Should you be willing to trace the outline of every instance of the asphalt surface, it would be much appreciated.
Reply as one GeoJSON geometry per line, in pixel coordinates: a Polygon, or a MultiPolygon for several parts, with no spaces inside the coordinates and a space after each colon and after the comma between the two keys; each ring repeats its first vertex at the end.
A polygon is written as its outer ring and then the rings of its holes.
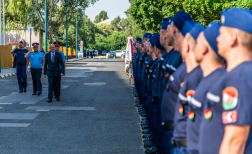
{"type": "Polygon", "coordinates": [[[136,109],[128,76],[124,75],[124,60],[120,59],[82,59],[80,60],[70,60],[67,64],[66,76],[62,78],[62,86],[60,102],[56,102],[54,98],[52,103],[47,103],[47,87],[48,85],[47,78],[42,77],[43,93],[41,96],[32,96],[32,85],[30,72],[28,74],[28,85],[27,92],[22,94],[18,94],[18,86],[16,76],[0,79],[0,150],[0,154],[143,154],[143,149],[140,125],[140,118],[136,109]]]}

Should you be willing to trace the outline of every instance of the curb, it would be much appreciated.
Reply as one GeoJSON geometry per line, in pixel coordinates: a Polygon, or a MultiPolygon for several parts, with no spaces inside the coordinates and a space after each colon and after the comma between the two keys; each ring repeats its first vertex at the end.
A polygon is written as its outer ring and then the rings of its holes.
{"type": "MultiPolygon", "coordinates": [[[[17,74],[15,73],[8,73],[10,74],[1,75],[0,78],[1,79],[9,77],[14,76],[17,74]]],[[[27,72],[28,74],[30,71],[30,69],[28,69],[27,72]]]]}

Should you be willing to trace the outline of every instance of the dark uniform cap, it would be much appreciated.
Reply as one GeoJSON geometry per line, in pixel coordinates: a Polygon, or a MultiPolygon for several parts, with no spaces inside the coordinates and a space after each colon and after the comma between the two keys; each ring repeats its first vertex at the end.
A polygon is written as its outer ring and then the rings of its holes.
{"type": "Polygon", "coordinates": [[[163,23],[161,23],[161,29],[162,29],[166,30],[169,25],[171,24],[172,20],[173,17],[169,18],[165,18],[163,19],[163,23]],[[165,19],[167,20],[164,20],[165,19]]]}
{"type": "Polygon", "coordinates": [[[216,22],[211,22],[208,27],[204,30],[204,35],[207,41],[212,48],[216,53],[218,56],[218,51],[216,38],[217,38],[219,34],[219,30],[220,24],[216,22]]]}
{"type": "Polygon", "coordinates": [[[137,44],[133,43],[132,45],[135,46],[137,44]]]}
{"type": "Polygon", "coordinates": [[[196,23],[194,26],[189,32],[194,39],[195,41],[200,33],[201,32],[205,29],[204,28],[200,23],[196,23]]]}
{"type": "Polygon", "coordinates": [[[187,13],[182,11],[178,11],[174,17],[173,20],[174,25],[181,31],[184,25],[185,21],[191,21],[192,19],[192,17],[187,13]]]}
{"type": "Polygon", "coordinates": [[[252,25],[251,27],[252,21],[252,11],[247,9],[233,8],[234,9],[229,9],[221,13],[221,18],[222,26],[232,27],[235,28],[245,31],[249,33],[252,33],[252,25]]]}
{"type": "Polygon", "coordinates": [[[23,43],[23,41],[18,42],[21,43],[23,43]]]}
{"type": "Polygon", "coordinates": [[[145,33],[145,37],[146,41],[148,38],[149,40],[152,35],[151,33],[145,33]]]}
{"type": "Polygon", "coordinates": [[[169,22],[170,18],[163,18],[163,22],[169,22]]]}
{"type": "Polygon", "coordinates": [[[197,22],[193,21],[185,21],[183,28],[181,30],[182,35],[185,37],[185,36],[194,26],[197,22]]]}
{"type": "Polygon", "coordinates": [[[156,44],[157,39],[159,36],[159,34],[155,33],[152,35],[151,44],[153,48],[156,44]]]}
{"type": "Polygon", "coordinates": [[[40,44],[38,43],[33,43],[32,46],[38,46],[40,44]]]}
{"type": "Polygon", "coordinates": [[[53,44],[58,47],[60,46],[60,42],[54,42],[53,44]]]}

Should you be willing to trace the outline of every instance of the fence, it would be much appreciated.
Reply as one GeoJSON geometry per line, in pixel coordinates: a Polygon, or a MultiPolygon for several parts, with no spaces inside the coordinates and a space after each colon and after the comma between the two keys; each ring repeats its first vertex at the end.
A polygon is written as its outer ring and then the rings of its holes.
{"type": "MultiPolygon", "coordinates": [[[[76,56],[76,50],[74,49],[69,47],[68,50],[68,58],[75,58],[76,56]]],[[[59,49],[59,50],[63,52],[66,57],[66,47],[61,46],[59,49]]]]}
{"type": "Polygon", "coordinates": [[[10,67],[12,67],[13,66],[12,61],[13,56],[11,55],[10,51],[12,50],[12,46],[10,45],[0,45],[0,50],[1,64],[1,68],[10,67]]]}

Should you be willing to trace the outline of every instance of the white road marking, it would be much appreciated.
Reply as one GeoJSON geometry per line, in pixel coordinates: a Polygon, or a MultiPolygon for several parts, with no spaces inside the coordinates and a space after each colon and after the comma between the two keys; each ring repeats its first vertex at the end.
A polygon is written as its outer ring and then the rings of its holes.
{"type": "Polygon", "coordinates": [[[31,120],[35,118],[38,114],[39,113],[0,113],[0,119],[26,119],[31,120]]]}
{"type": "Polygon", "coordinates": [[[67,107],[63,106],[65,107],[57,106],[30,106],[25,109],[32,110],[95,110],[95,108],[93,107],[67,107]]]}
{"type": "Polygon", "coordinates": [[[0,127],[27,127],[32,124],[30,123],[0,123],[0,127]]]}

